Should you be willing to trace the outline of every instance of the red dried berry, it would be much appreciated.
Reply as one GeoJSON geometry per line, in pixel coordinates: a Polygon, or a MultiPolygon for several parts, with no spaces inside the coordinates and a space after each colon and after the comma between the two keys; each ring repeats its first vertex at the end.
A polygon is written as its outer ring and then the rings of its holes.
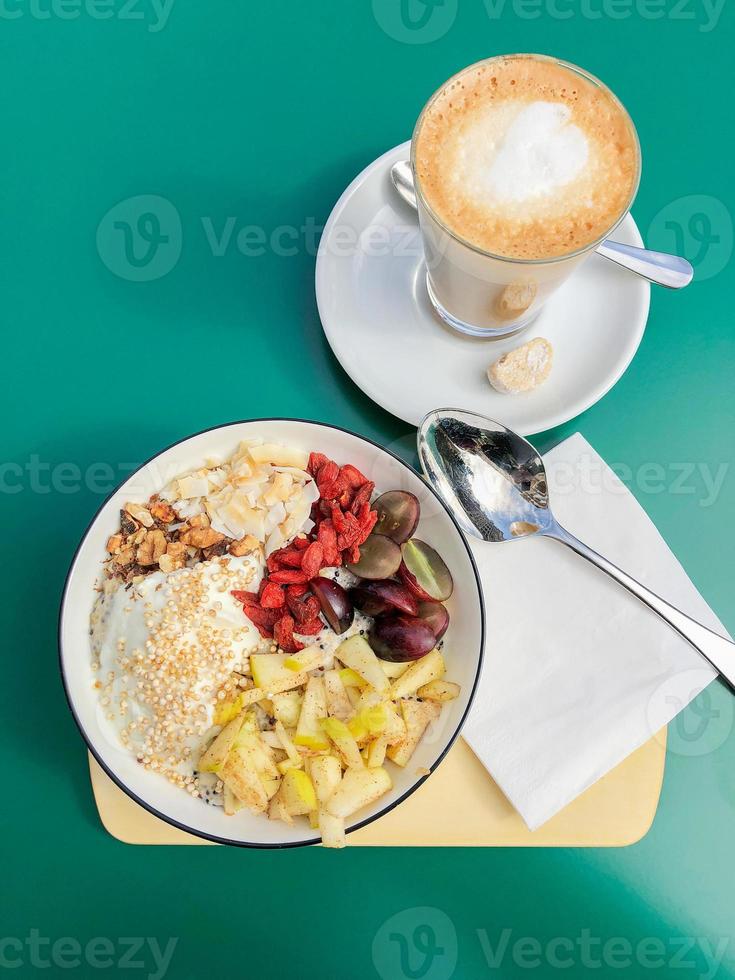
{"type": "Polygon", "coordinates": [[[262,626],[268,629],[272,629],[275,623],[281,615],[280,610],[268,609],[264,609],[260,606],[253,603],[244,605],[244,614],[257,626],[262,626]]]}
{"type": "Polygon", "coordinates": [[[294,569],[284,569],[273,573],[270,577],[270,581],[280,584],[293,584],[304,583],[308,581],[308,577],[304,575],[302,571],[294,569]]]}
{"type": "Polygon", "coordinates": [[[274,553],[278,561],[282,567],[301,568],[303,552],[298,549],[288,547],[280,550],[274,553]]]}
{"type": "Polygon", "coordinates": [[[264,587],[261,597],[261,606],[265,609],[277,609],[284,606],[286,599],[284,589],[279,585],[271,580],[264,587]]]}
{"type": "Polygon", "coordinates": [[[299,583],[297,584],[291,584],[286,586],[286,592],[287,598],[298,598],[308,592],[309,588],[308,583],[299,583]]]}
{"type": "Polygon", "coordinates": [[[231,594],[237,602],[246,603],[257,603],[259,597],[258,593],[239,590],[232,590],[231,594]]]}
{"type": "Polygon", "coordinates": [[[315,577],[321,569],[324,556],[324,549],[322,544],[318,540],[311,543],[307,549],[302,553],[303,557],[303,561],[301,567],[304,575],[309,579],[315,577]]]}
{"type": "Polygon", "coordinates": [[[307,470],[312,477],[315,477],[320,468],[329,461],[327,456],[318,452],[311,452],[308,460],[307,470]]]}
{"type": "Polygon", "coordinates": [[[295,628],[295,632],[304,636],[312,636],[317,635],[325,628],[325,624],[319,619],[314,619],[306,622],[297,624],[295,628]]]}
{"type": "Polygon", "coordinates": [[[355,544],[347,551],[346,559],[346,563],[355,564],[359,563],[360,557],[360,550],[359,545],[355,544]]]}
{"type": "Polygon", "coordinates": [[[346,464],[341,467],[340,474],[343,478],[347,480],[348,485],[353,488],[359,488],[368,482],[367,478],[355,467],[350,464],[346,464]]]}
{"type": "Polygon", "coordinates": [[[307,549],[310,543],[308,537],[298,537],[293,540],[292,544],[297,550],[302,551],[307,549]]]}
{"type": "Polygon", "coordinates": [[[320,610],[319,600],[314,595],[309,595],[301,598],[291,597],[287,597],[287,603],[289,609],[297,623],[308,622],[318,617],[320,610]]]}
{"type": "Polygon", "coordinates": [[[356,492],[351,503],[351,510],[353,514],[357,515],[366,502],[369,504],[374,488],[374,483],[370,482],[367,482],[360,487],[356,492]]]}
{"type": "Polygon", "coordinates": [[[295,623],[293,617],[287,614],[281,617],[276,623],[274,627],[274,638],[278,646],[285,652],[298,652],[304,648],[304,644],[300,643],[293,635],[295,623]]]}

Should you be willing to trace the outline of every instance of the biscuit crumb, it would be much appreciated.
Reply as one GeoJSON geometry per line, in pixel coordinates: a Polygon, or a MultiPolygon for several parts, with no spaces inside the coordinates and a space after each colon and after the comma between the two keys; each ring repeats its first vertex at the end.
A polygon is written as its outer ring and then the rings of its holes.
{"type": "Polygon", "coordinates": [[[487,374],[490,384],[500,393],[519,393],[531,391],[545,382],[551,372],[553,361],[553,347],[545,338],[536,338],[501,356],[488,367],[487,374]]]}

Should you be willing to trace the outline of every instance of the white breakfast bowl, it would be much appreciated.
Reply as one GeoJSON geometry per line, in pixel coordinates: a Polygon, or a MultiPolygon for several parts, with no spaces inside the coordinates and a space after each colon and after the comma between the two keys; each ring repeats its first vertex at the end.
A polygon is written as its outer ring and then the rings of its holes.
{"type": "Polygon", "coordinates": [[[446,604],[452,620],[443,645],[447,663],[447,678],[461,685],[461,696],[445,705],[440,720],[427,732],[405,769],[386,763],[394,783],[391,791],[348,823],[348,831],[364,826],[403,802],[439,764],[459,733],[473,699],[480,672],[484,639],[484,608],[481,587],[472,555],[456,523],[435,493],[411,467],[390,452],[363,437],[323,423],[289,419],[266,419],[232,423],[198,433],[160,452],[129,477],[102,505],[83,537],[68,572],[60,613],[59,640],[62,679],[72,712],[89,749],[103,769],[129,797],[166,822],[192,834],[220,843],[253,847],[287,847],[318,843],[319,839],[304,817],[291,826],[245,810],[228,817],[220,807],[208,805],[169,783],[165,778],[143,768],[108,732],[95,688],[90,646],[89,621],[108,536],[118,529],[120,508],[130,500],[144,502],[174,476],[200,466],[211,457],[230,456],[242,438],[260,436],[268,441],[325,453],[339,463],[352,462],[376,484],[376,493],[391,489],[406,489],[420,497],[422,513],[417,535],[437,549],[452,572],[456,588],[446,604]]]}

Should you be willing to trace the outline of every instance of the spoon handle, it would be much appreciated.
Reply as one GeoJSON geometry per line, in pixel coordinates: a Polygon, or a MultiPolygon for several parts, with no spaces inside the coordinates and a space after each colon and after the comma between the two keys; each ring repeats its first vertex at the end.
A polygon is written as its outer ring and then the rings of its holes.
{"type": "Polygon", "coordinates": [[[606,240],[597,246],[596,252],[648,281],[672,289],[680,289],[688,285],[692,281],[694,273],[692,265],[684,258],[676,255],[664,253],[612,241],[606,240]]]}
{"type": "Polygon", "coordinates": [[[715,668],[731,687],[735,688],[735,643],[707,628],[682,612],[651,591],[618,567],[586,545],[556,522],[543,533],[563,543],[617,581],[656,613],[687,641],[715,668]]]}

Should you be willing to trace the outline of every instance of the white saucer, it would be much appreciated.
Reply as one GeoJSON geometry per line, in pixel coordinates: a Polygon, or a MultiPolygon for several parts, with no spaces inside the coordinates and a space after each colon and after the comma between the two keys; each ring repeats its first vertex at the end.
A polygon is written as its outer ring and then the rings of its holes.
{"type": "MultiPolygon", "coordinates": [[[[415,213],[398,198],[388,175],[393,162],[409,157],[408,141],[383,154],[356,177],[336,203],[322,235],[316,266],[316,296],[323,328],[334,353],[349,376],[371,399],[399,418],[417,426],[426,413],[438,407],[453,407],[486,414],[524,435],[543,431],[577,416],[602,398],[624,373],[639,346],[645,328],[650,300],[650,284],[593,254],[560,289],[524,334],[502,340],[479,340],[458,335],[442,324],[431,307],[426,291],[423,258],[415,213]],[[555,348],[554,368],[548,381],[536,391],[522,395],[503,395],[493,391],[486,378],[486,367],[503,353],[536,336],[546,337],[555,348]]],[[[634,221],[629,215],[616,231],[615,240],[640,246],[643,242],[634,221]]]]}

